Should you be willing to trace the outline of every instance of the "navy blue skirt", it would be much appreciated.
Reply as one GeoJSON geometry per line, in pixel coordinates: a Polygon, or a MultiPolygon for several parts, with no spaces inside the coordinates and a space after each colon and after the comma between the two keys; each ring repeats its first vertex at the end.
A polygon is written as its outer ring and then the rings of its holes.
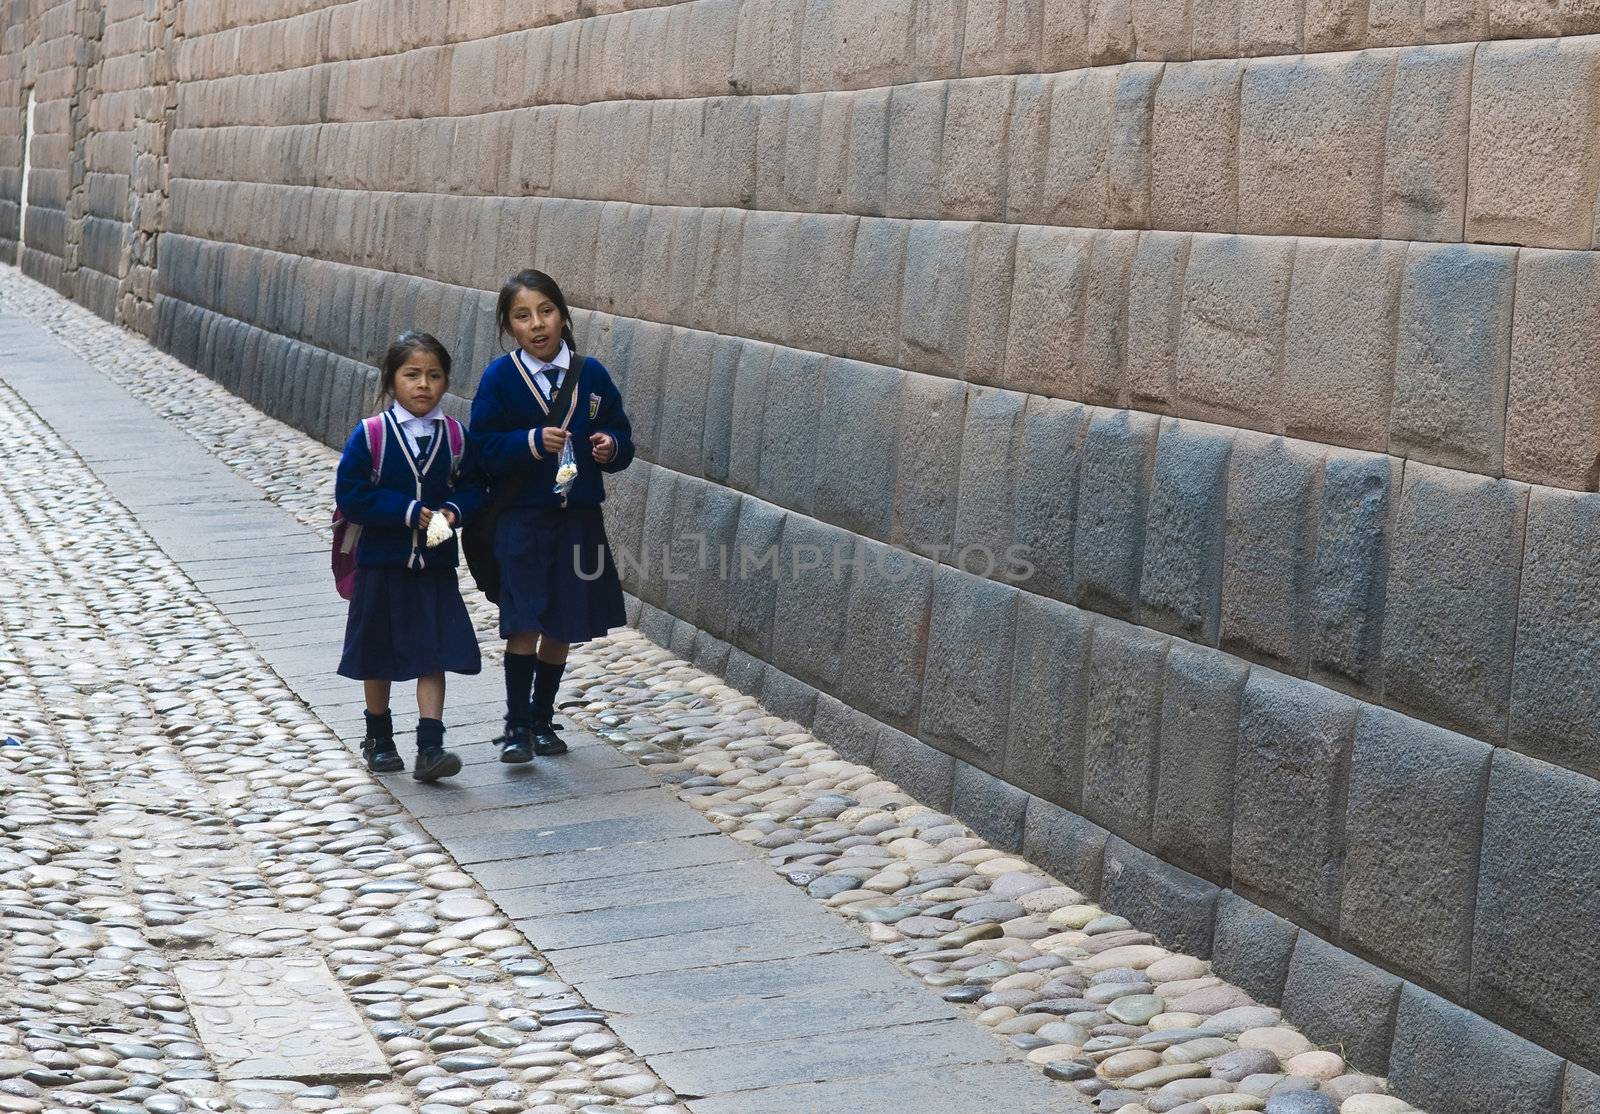
{"type": "Polygon", "coordinates": [[[536,632],[564,644],[585,643],[627,623],[622,590],[605,531],[602,510],[597,506],[506,510],[500,517],[494,546],[501,574],[500,629],[501,637],[536,632]]]}
{"type": "Polygon", "coordinates": [[[482,666],[476,634],[459,590],[456,568],[417,571],[384,567],[363,567],[358,570],[348,614],[344,650],[337,673],[351,679],[405,681],[443,672],[477,674],[482,666]]]}

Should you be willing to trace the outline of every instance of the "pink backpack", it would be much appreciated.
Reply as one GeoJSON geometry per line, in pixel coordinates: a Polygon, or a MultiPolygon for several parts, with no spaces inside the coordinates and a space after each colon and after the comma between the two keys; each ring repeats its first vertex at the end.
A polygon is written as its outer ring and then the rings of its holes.
{"type": "MultiPolygon", "coordinates": [[[[336,507],[332,515],[332,542],[331,563],[336,589],[341,598],[348,600],[353,597],[357,567],[357,550],[362,527],[348,521],[336,507]]],[[[386,442],[385,429],[386,415],[377,415],[363,419],[362,426],[372,462],[372,481],[375,485],[380,478],[386,442]]],[[[465,436],[460,422],[450,417],[444,417],[451,461],[451,483],[455,482],[464,452],[465,436]]]]}

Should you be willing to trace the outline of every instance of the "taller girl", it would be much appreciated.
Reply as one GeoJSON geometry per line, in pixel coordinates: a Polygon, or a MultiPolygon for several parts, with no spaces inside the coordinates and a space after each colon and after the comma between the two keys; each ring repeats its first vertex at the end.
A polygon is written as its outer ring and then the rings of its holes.
{"type": "Polygon", "coordinates": [[[497,309],[499,328],[516,346],[485,369],[471,410],[470,431],[503,502],[494,544],[500,575],[500,634],[506,638],[506,732],[500,739],[502,762],[527,763],[536,755],[563,754],[568,748],[553,728],[554,701],[571,645],[596,638],[625,623],[624,603],[600,508],[605,496],[601,473],[622,471],[634,458],[631,428],[618,390],[600,361],[576,356],[567,303],[556,281],[538,270],[525,270],[512,277],[500,291],[497,309]],[[566,484],[556,482],[563,451],[570,441],[577,474],[566,484]]]}

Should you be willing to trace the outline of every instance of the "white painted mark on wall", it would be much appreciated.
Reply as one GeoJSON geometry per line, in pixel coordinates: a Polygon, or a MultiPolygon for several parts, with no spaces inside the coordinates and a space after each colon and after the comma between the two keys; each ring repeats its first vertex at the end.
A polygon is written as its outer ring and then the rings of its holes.
{"type": "Polygon", "coordinates": [[[31,145],[34,134],[36,99],[35,89],[31,87],[28,90],[22,141],[22,174],[20,188],[20,203],[17,262],[20,266],[22,248],[25,242],[31,172],[31,145]]]}

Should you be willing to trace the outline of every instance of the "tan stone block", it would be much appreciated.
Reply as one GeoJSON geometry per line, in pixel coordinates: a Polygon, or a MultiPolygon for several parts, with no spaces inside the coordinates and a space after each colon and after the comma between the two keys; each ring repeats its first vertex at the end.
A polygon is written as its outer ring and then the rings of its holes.
{"type": "Polygon", "coordinates": [[[1395,357],[1395,340],[1405,246],[1391,241],[1305,238],[1298,242],[1286,314],[1282,408],[1285,434],[1316,441],[1379,451],[1386,449],[1389,401],[1395,357]]]}
{"type": "Polygon", "coordinates": [[[1562,3],[1558,0],[1489,0],[1488,20],[1490,36],[1497,38],[1552,36],[1561,34],[1561,13],[1562,3]]]}
{"type": "Polygon", "coordinates": [[[787,163],[786,145],[789,108],[793,99],[787,96],[768,96],[759,98],[759,114],[755,154],[755,182],[753,208],[774,209],[783,207],[784,186],[787,163]]]}
{"type": "Polygon", "coordinates": [[[1176,377],[1181,415],[1266,430],[1276,429],[1284,329],[1283,313],[1293,268],[1294,240],[1196,234],[1186,267],[1183,318],[1176,377]]]}
{"type": "Polygon", "coordinates": [[[893,366],[900,354],[900,323],[901,289],[907,249],[908,223],[900,220],[864,218],[858,222],[851,257],[843,339],[845,354],[854,359],[893,366]]]}
{"type": "Polygon", "coordinates": [[[1236,61],[1205,61],[1168,66],[1155,99],[1152,122],[1152,176],[1150,225],[1157,228],[1233,232],[1238,216],[1238,172],[1237,159],[1241,84],[1245,66],[1236,61]]]}
{"type": "Polygon", "coordinates": [[[959,220],[999,220],[1003,215],[1006,175],[1005,145],[1014,79],[1002,76],[952,82],[950,86],[941,145],[941,173],[940,206],[943,218],[959,220]]]}
{"type": "Polygon", "coordinates": [[[855,88],[896,85],[911,79],[913,74],[920,76],[906,50],[906,44],[917,41],[912,37],[919,6],[918,0],[874,0],[875,2],[846,4],[835,12],[835,30],[839,37],[837,64],[839,79],[844,86],[855,88]]]}
{"type": "Polygon", "coordinates": [[[1010,304],[1011,314],[1005,352],[1005,385],[1014,390],[1072,399],[1081,399],[1083,389],[1077,359],[1078,341],[1090,271],[1091,236],[1082,230],[1026,226],[1019,229],[1010,304]]]}
{"type": "Polygon", "coordinates": [[[1127,379],[1126,324],[1131,269],[1138,243],[1138,232],[1102,229],[1091,234],[1088,280],[1084,301],[1078,359],[1083,387],[1083,401],[1116,406],[1128,406],[1131,392],[1127,379]]]}
{"type": "Polygon", "coordinates": [[[1459,240],[1464,226],[1473,46],[1422,47],[1404,52],[1397,60],[1389,114],[1384,163],[1383,235],[1392,239],[1459,240]]]}
{"type": "Polygon", "coordinates": [[[1054,85],[1050,122],[1048,154],[1040,190],[1041,216],[1047,223],[1099,228],[1105,224],[1108,204],[1107,181],[1107,152],[1115,109],[1115,71],[1099,68],[1059,74],[1054,85]]]}
{"type": "Polygon", "coordinates": [[[967,0],[961,71],[963,77],[1036,71],[1040,68],[1042,19],[1044,0],[967,0]]]}
{"type": "Polygon", "coordinates": [[[1530,482],[1593,491],[1600,480],[1600,376],[1595,375],[1594,354],[1600,347],[1600,257],[1591,251],[1554,252],[1530,249],[1519,252],[1511,353],[1504,469],[1506,476],[1530,482]]]}
{"type": "Polygon", "coordinates": [[[898,86],[891,93],[890,110],[889,151],[894,170],[888,177],[886,211],[890,216],[911,217],[930,217],[937,214],[940,183],[941,147],[948,84],[943,82],[898,86]]]}
{"type": "Polygon", "coordinates": [[[1265,60],[1248,65],[1241,88],[1239,192],[1239,231],[1256,234],[1320,233],[1329,235],[1376,236],[1381,228],[1385,109],[1393,73],[1393,56],[1383,51],[1265,60]]]}
{"type": "Polygon", "coordinates": [[[1293,53],[1301,49],[1303,12],[1301,0],[1256,0],[1239,4],[1239,52],[1241,56],[1274,56],[1293,53]]]}
{"type": "Polygon", "coordinates": [[[1367,44],[1368,19],[1371,0],[1306,0],[1303,21],[1303,32],[1306,52],[1359,49],[1367,44]]]}
{"type": "Polygon", "coordinates": [[[1132,59],[1134,52],[1134,29],[1132,0],[1043,0],[1041,19],[1041,56],[1043,69],[1056,71],[1115,64],[1132,59]]]}
{"type": "Polygon", "coordinates": [[[847,317],[854,244],[859,218],[835,216],[805,215],[800,217],[792,235],[787,272],[791,325],[783,342],[789,345],[814,351],[842,354],[847,346],[838,324],[847,317]]]}
{"type": "Polygon", "coordinates": [[[1051,75],[1024,75],[1017,78],[1012,98],[1010,119],[1006,140],[1006,220],[1012,223],[1039,223],[1044,219],[1041,190],[1050,140],[1050,118],[1055,78],[1051,75]]]}
{"type": "Polygon", "coordinates": [[[818,163],[822,142],[822,122],[826,93],[808,93],[790,99],[784,143],[784,173],[781,200],[783,208],[794,211],[810,211],[818,190],[818,163]]]}
{"type": "MultiPolygon", "coordinates": [[[[791,292],[788,280],[794,234],[800,218],[788,213],[751,212],[745,219],[736,271],[738,332],[748,337],[783,343],[790,332],[791,292]]],[[[709,248],[702,225],[700,248],[703,259],[709,248]]]]}
{"type": "Polygon", "coordinates": [[[1165,65],[1151,62],[1130,64],[1120,68],[1114,99],[1114,116],[1108,133],[1107,156],[1107,223],[1116,227],[1147,227],[1149,223],[1153,100],[1165,65]]]}
{"type": "Polygon", "coordinates": [[[1184,60],[1190,57],[1191,34],[1189,0],[1131,0],[1136,58],[1147,60],[1184,60]]]}
{"type": "Polygon", "coordinates": [[[915,56],[914,76],[919,80],[932,81],[957,77],[960,71],[960,51],[965,19],[965,0],[918,0],[912,35],[908,41],[914,44],[915,56]]]}
{"type": "Polygon", "coordinates": [[[1490,38],[1489,17],[1490,0],[1432,0],[1425,6],[1425,35],[1428,42],[1475,42],[1490,38]]]}
{"type": "MultiPolygon", "coordinates": [[[[664,210],[673,214],[673,229],[670,248],[668,295],[666,302],[667,318],[674,321],[705,320],[708,328],[712,319],[699,304],[697,292],[697,273],[699,265],[699,239],[703,224],[707,223],[706,211],[690,208],[674,207],[664,210]]],[[[714,223],[710,234],[714,236],[717,227],[714,223]]]]}
{"type": "Polygon", "coordinates": [[[848,92],[831,92],[824,94],[818,134],[815,193],[805,208],[811,211],[830,213],[844,211],[849,169],[852,109],[855,95],[848,92]]]}
{"type": "Polygon", "coordinates": [[[1127,363],[1130,404],[1138,409],[1169,409],[1177,395],[1176,371],[1182,331],[1185,272],[1193,237],[1184,233],[1162,232],[1140,232],[1130,270],[1127,309],[1127,363]]]}
{"type": "MultiPolygon", "coordinates": [[[[760,102],[745,97],[721,97],[707,101],[705,108],[705,167],[701,179],[701,204],[749,207],[753,202],[756,190],[758,128],[760,123],[760,102]]],[[[626,168],[627,181],[636,181],[645,169],[641,162],[626,168]]],[[[648,127],[640,130],[645,138],[644,158],[648,158],[648,127]]],[[[639,120],[640,113],[632,112],[629,120],[639,120]]]]}
{"type": "MultiPolygon", "coordinates": [[[[1600,32],[1600,3],[1595,0],[1563,0],[1561,5],[1563,35],[1584,35],[1600,32]]],[[[1481,4],[1485,4],[1489,0],[1477,0],[1481,4]]]]}
{"type": "Polygon", "coordinates": [[[797,88],[808,91],[836,89],[835,64],[838,33],[835,27],[836,12],[843,6],[858,0],[807,0],[805,6],[804,31],[800,45],[800,59],[797,88]]]}
{"type": "Polygon", "coordinates": [[[798,71],[800,45],[803,32],[804,5],[788,0],[746,0],[740,8],[736,37],[733,77],[742,93],[787,93],[793,89],[798,71]]]}
{"type": "Polygon", "coordinates": [[[1473,81],[1466,233],[1469,240],[1553,247],[1591,247],[1597,182],[1594,136],[1600,123],[1600,42],[1587,39],[1486,43],[1477,50],[1473,81]]]}
{"type": "Polygon", "coordinates": [[[845,204],[849,212],[872,216],[882,215],[885,211],[888,169],[886,140],[889,133],[890,89],[875,89],[853,94],[850,111],[848,160],[845,204]]]}
{"type": "Polygon", "coordinates": [[[1371,0],[1368,13],[1367,44],[1375,46],[1410,45],[1425,42],[1425,0],[1371,0]]]}
{"type": "Polygon", "coordinates": [[[737,89],[735,71],[735,40],[739,19],[740,0],[702,0],[698,3],[678,6],[687,16],[687,49],[682,60],[684,79],[683,96],[718,96],[737,89]]]}
{"type": "Polygon", "coordinates": [[[904,368],[963,378],[993,373],[1003,359],[1017,230],[1013,226],[959,222],[914,222],[910,231],[903,285],[901,317],[904,368]]]}
{"type": "MultiPolygon", "coordinates": [[[[676,102],[660,101],[650,103],[650,120],[649,156],[644,181],[644,195],[649,202],[655,204],[670,204],[675,193],[671,161],[676,138],[675,129],[677,117],[676,102]]],[[[563,168],[562,151],[557,152],[557,176],[559,181],[563,168]]],[[[565,192],[558,187],[552,192],[565,192]]]]}
{"type": "Polygon", "coordinates": [[[677,227],[680,207],[646,207],[643,248],[639,258],[639,269],[637,278],[639,315],[658,320],[670,321],[678,319],[674,311],[680,302],[673,287],[673,241],[677,227]]]}

